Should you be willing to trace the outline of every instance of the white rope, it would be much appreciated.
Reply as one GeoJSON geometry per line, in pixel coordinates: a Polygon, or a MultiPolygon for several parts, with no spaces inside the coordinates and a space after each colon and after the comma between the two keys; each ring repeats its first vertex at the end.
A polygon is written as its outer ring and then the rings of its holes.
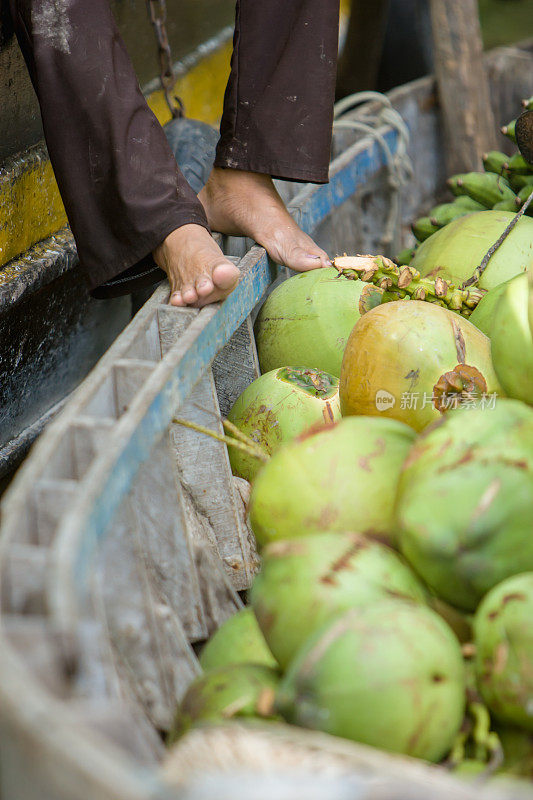
{"type": "Polygon", "coordinates": [[[401,116],[393,107],[391,101],[386,95],[372,91],[364,91],[349,96],[336,103],[334,110],[334,130],[348,129],[363,133],[373,138],[383,150],[388,171],[388,182],[391,189],[391,202],[382,242],[389,255],[396,255],[401,246],[401,190],[413,177],[413,167],[408,154],[408,149],[410,137],[408,129],[401,116]],[[398,142],[396,153],[392,153],[381,130],[388,126],[397,132],[398,142]],[[342,118],[360,104],[367,104],[362,106],[358,119],[342,118]],[[378,103],[378,110],[370,111],[369,103],[378,103]]]}

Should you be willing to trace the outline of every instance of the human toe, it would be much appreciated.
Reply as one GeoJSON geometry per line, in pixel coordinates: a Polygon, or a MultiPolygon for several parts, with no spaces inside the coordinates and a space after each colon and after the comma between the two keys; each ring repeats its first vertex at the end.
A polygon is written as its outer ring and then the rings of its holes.
{"type": "Polygon", "coordinates": [[[235,287],[239,280],[240,272],[237,267],[229,262],[222,262],[214,267],[212,274],[213,283],[216,288],[223,291],[227,291],[231,290],[235,287]]]}
{"type": "Polygon", "coordinates": [[[181,295],[185,304],[190,305],[195,304],[198,300],[198,295],[195,288],[192,284],[187,284],[181,287],[181,295]]]}
{"type": "Polygon", "coordinates": [[[202,274],[196,281],[195,287],[197,295],[199,299],[207,298],[213,291],[215,287],[211,278],[206,274],[202,274]]]}

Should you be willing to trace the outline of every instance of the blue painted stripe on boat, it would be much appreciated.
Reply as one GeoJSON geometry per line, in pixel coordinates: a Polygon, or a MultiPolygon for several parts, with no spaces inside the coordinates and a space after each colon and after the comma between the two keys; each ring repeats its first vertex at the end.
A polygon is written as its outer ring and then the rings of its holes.
{"type": "MultiPolygon", "coordinates": [[[[106,530],[122,500],[127,494],[141,464],[148,458],[154,446],[168,426],[178,407],[187,397],[203,372],[260,300],[274,278],[265,254],[243,278],[232,294],[222,303],[175,368],[174,373],[150,406],[119,455],[85,524],[74,566],[77,589],[83,588],[94,546],[106,530]]],[[[330,183],[312,188],[301,209],[302,215],[300,223],[305,232],[312,233],[325,218],[351,196],[374,174],[387,164],[382,149],[375,141],[364,150],[357,152],[351,160],[332,175],[330,183]]],[[[386,136],[388,146],[394,154],[398,141],[397,134],[391,130],[386,136]]],[[[172,353],[172,350],[162,362],[161,367],[172,353]]]]}

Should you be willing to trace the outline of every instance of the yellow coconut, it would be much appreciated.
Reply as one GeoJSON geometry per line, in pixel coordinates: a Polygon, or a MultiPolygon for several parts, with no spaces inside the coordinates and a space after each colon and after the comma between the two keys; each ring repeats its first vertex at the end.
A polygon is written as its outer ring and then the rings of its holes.
{"type": "Polygon", "coordinates": [[[411,300],[403,300],[376,307],[363,316],[354,326],[346,347],[341,371],[340,388],[341,413],[345,416],[358,415],[389,417],[403,422],[420,431],[447,411],[462,405],[477,406],[494,402],[494,397],[502,391],[492,365],[490,340],[466,319],[436,304],[411,300]]]}

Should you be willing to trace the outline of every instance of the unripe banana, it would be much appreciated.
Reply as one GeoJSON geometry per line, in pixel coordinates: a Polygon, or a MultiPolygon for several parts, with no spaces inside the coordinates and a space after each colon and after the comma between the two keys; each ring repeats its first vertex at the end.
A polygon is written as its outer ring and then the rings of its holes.
{"type": "Polygon", "coordinates": [[[529,98],[522,100],[522,105],[525,110],[533,110],[533,96],[529,97],[529,98]]]}
{"type": "Polygon", "coordinates": [[[504,125],[501,129],[502,134],[510,139],[516,143],[516,132],[515,134],[516,119],[510,122],[506,125],[504,125]]]}
{"type": "Polygon", "coordinates": [[[509,177],[509,182],[513,190],[518,193],[522,188],[529,186],[533,189],[533,174],[529,175],[521,175],[519,174],[515,175],[511,174],[509,177]]]}
{"type": "Polygon", "coordinates": [[[438,226],[433,224],[429,217],[425,216],[418,219],[412,224],[412,230],[415,237],[419,242],[423,242],[439,229],[438,226]]]}
{"type": "Polygon", "coordinates": [[[491,152],[484,153],[482,157],[485,171],[501,174],[507,169],[509,158],[506,154],[499,151],[489,151],[491,152]]]}
{"type": "Polygon", "coordinates": [[[433,225],[441,228],[448,224],[459,217],[478,211],[485,210],[485,206],[471,199],[467,194],[456,198],[454,202],[442,204],[435,207],[428,212],[428,216],[433,225]]]}
{"type": "Polygon", "coordinates": [[[509,199],[501,201],[497,203],[493,206],[493,210],[497,210],[508,211],[515,213],[519,210],[518,199],[516,196],[514,199],[509,199]]]}
{"type": "Polygon", "coordinates": [[[408,266],[414,256],[415,252],[415,248],[407,248],[403,250],[396,256],[395,261],[399,266],[408,266]]]}
{"type": "Polygon", "coordinates": [[[447,180],[447,184],[454,195],[467,195],[481,204],[490,209],[497,203],[504,200],[514,199],[515,195],[508,182],[502,177],[494,173],[488,172],[484,173],[476,172],[456,175],[447,180]]]}
{"type": "Polygon", "coordinates": [[[508,161],[508,170],[510,174],[533,175],[533,165],[529,164],[520,153],[515,153],[508,161]]]}

